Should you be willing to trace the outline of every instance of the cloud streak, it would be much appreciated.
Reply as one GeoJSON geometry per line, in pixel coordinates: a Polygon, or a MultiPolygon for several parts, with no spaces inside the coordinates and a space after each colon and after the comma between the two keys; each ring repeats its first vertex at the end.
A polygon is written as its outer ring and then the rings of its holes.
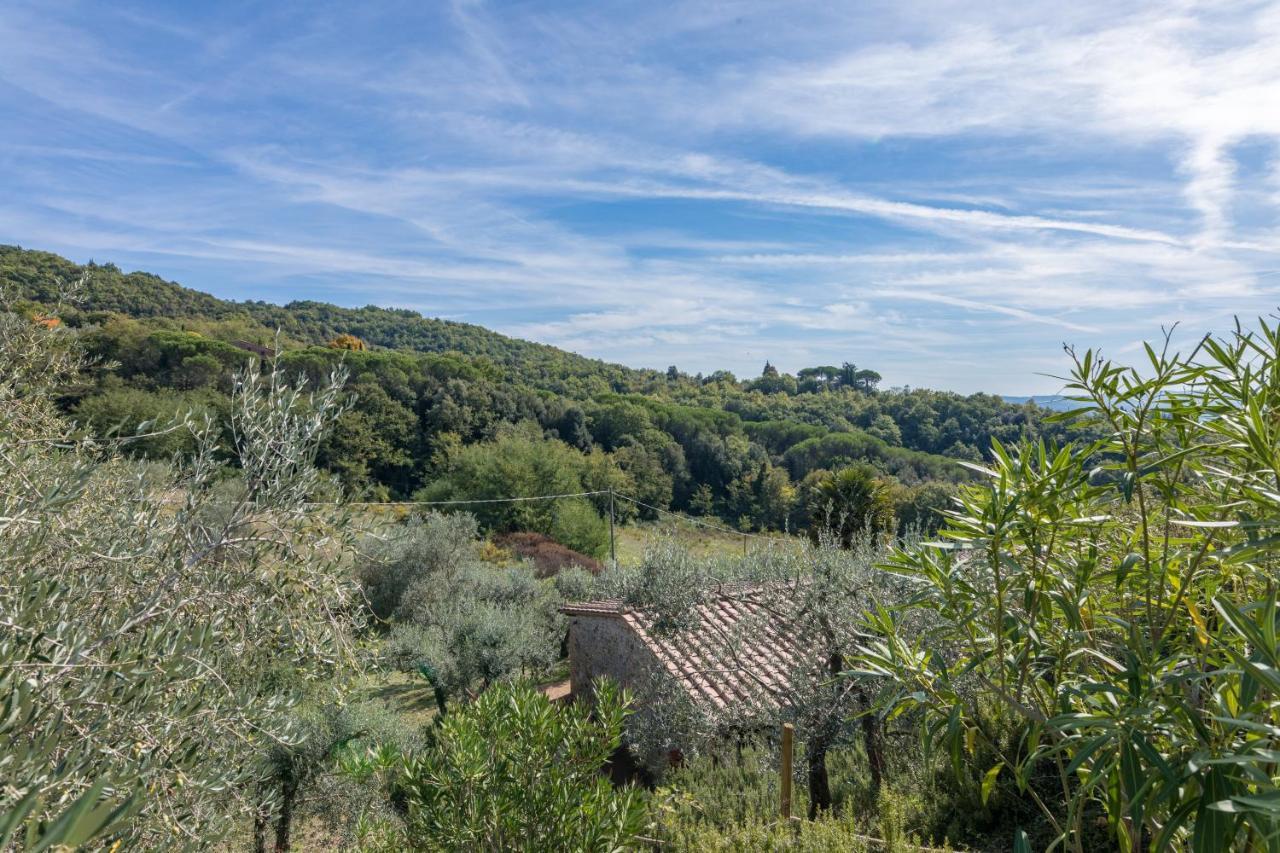
{"type": "Polygon", "coordinates": [[[845,359],[877,366],[890,383],[1043,394],[1060,338],[1118,348],[1153,333],[1161,320],[1220,323],[1232,313],[1268,312],[1280,299],[1280,6],[1254,3],[1228,9],[1140,4],[1118,13],[1108,4],[1003,3],[940,15],[926,7],[796,3],[678,4],[659,13],[646,4],[493,6],[477,0],[396,8],[264,4],[236,15],[215,6],[179,12],[163,4],[76,10],[14,0],[0,24],[0,110],[17,118],[0,147],[0,239],[148,269],[221,294],[390,304],[455,317],[629,363],[753,374],[766,358],[788,369],[845,359]]]}

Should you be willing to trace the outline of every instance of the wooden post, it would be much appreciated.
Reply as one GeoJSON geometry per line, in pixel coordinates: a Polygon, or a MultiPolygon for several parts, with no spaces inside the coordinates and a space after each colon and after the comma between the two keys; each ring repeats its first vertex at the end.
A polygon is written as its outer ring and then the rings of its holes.
{"type": "Polygon", "coordinates": [[[784,723],[782,731],[780,779],[781,793],[781,815],[783,819],[789,821],[791,817],[792,807],[793,752],[794,744],[794,726],[790,723],[784,723]]]}
{"type": "Polygon", "coordinates": [[[746,534],[743,534],[742,537],[743,551],[744,559],[747,555],[748,541],[746,534]]]}
{"type": "Polygon", "coordinates": [[[614,528],[615,522],[615,516],[614,493],[612,488],[609,489],[609,515],[610,555],[611,563],[613,568],[617,567],[616,553],[615,534],[614,528]]]}

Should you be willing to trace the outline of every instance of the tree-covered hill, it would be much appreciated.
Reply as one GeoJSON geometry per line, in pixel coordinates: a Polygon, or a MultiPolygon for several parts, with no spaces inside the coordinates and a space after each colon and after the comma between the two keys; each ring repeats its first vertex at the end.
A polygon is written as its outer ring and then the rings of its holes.
{"type": "Polygon", "coordinates": [[[77,281],[83,272],[90,273],[74,307],[88,314],[114,313],[135,318],[168,318],[186,321],[242,322],[257,343],[268,343],[277,329],[295,343],[325,345],[340,334],[354,334],[371,346],[427,352],[456,352],[491,358],[495,363],[533,375],[600,376],[629,387],[657,377],[656,371],[636,370],[580,356],[550,346],[508,337],[476,325],[421,316],[415,311],[376,307],[348,308],[307,300],[280,306],[260,301],[239,302],[224,300],[141,271],[125,273],[113,264],[90,263],[82,267],[53,253],[0,245],[0,281],[15,288],[17,297],[51,306],[59,301],[67,284],[77,281]]]}
{"type": "MultiPolygon", "coordinates": [[[[80,266],[51,253],[0,246],[0,283],[10,308],[36,321],[62,323],[99,362],[63,392],[62,405],[81,423],[98,432],[193,412],[225,422],[233,371],[272,347],[285,366],[318,380],[340,364],[347,369],[357,401],[321,449],[320,461],[349,491],[372,499],[490,497],[613,489],[655,507],[713,516],[744,529],[804,528],[815,522],[815,500],[858,494],[846,511],[871,516],[873,498],[888,506],[901,524],[931,524],[949,492],[969,475],[955,460],[980,460],[978,448],[1058,429],[1035,405],[1009,405],[994,395],[878,389],[880,374],[849,362],[805,368],[792,377],[767,364],[759,378],[743,381],[722,370],[707,376],[627,368],[496,333],[478,326],[423,317],[412,311],[368,307],[355,309],[308,301],[283,305],[226,301],[143,272],[126,273],[110,263],[80,266]],[[835,473],[848,470],[840,483],[868,480],[873,490],[836,488],[835,473]]],[[[491,527],[539,529],[585,551],[601,551],[600,506],[568,502],[535,513],[530,507],[485,517],[491,527]]],[[[190,448],[190,436],[177,432],[135,442],[135,453],[163,457],[190,448]]]]}

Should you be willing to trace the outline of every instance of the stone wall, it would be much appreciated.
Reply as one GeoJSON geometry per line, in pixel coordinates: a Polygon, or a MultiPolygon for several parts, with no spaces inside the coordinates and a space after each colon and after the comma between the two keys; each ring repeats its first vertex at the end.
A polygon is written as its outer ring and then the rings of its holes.
{"type": "Polygon", "coordinates": [[[609,616],[592,616],[576,615],[571,617],[569,631],[569,649],[571,690],[574,697],[590,700],[592,679],[604,676],[625,687],[636,689],[656,662],[653,655],[620,618],[609,616]]]}

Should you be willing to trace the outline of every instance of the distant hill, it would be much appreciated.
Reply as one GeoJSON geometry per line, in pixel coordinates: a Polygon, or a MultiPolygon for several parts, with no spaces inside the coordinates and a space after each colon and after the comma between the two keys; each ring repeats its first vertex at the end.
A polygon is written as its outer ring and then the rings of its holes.
{"type": "Polygon", "coordinates": [[[1025,396],[1007,395],[1001,394],[1000,398],[1007,403],[1021,405],[1030,402],[1040,407],[1056,411],[1067,411],[1077,406],[1075,402],[1061,395],[1045,395],[1025,396]]]}
{"type": "Polygon", "coordinates": [[[301,344],[324,345],[340,334],[353,334],[372,346],[428,353],[457,352],[483,357],[524,373],[554,361],[559,371],[581,376],[609,372],[635,381],[659,375],[655,371],[634,369],[585,357],[544,344],[509,337],[476,325],[425,317],[411,310],[376,307],[349,308],[313,301],[294,301],[282,306],[260,301],[224,300],[141,271],[125,273],[113,264],[89,264],[82,267],[53,253],[0,245],[0,282],[9,286],[17,297],[50,306],[58,300],[64,285],[75,282],[83,271],[89,273],[85,290],[76,297],[79,309],[93,313],[118,313],[135,319],[206,320],[229,322],[248,320],[260,336],[278,329],[287,337],[301,344]]]}

